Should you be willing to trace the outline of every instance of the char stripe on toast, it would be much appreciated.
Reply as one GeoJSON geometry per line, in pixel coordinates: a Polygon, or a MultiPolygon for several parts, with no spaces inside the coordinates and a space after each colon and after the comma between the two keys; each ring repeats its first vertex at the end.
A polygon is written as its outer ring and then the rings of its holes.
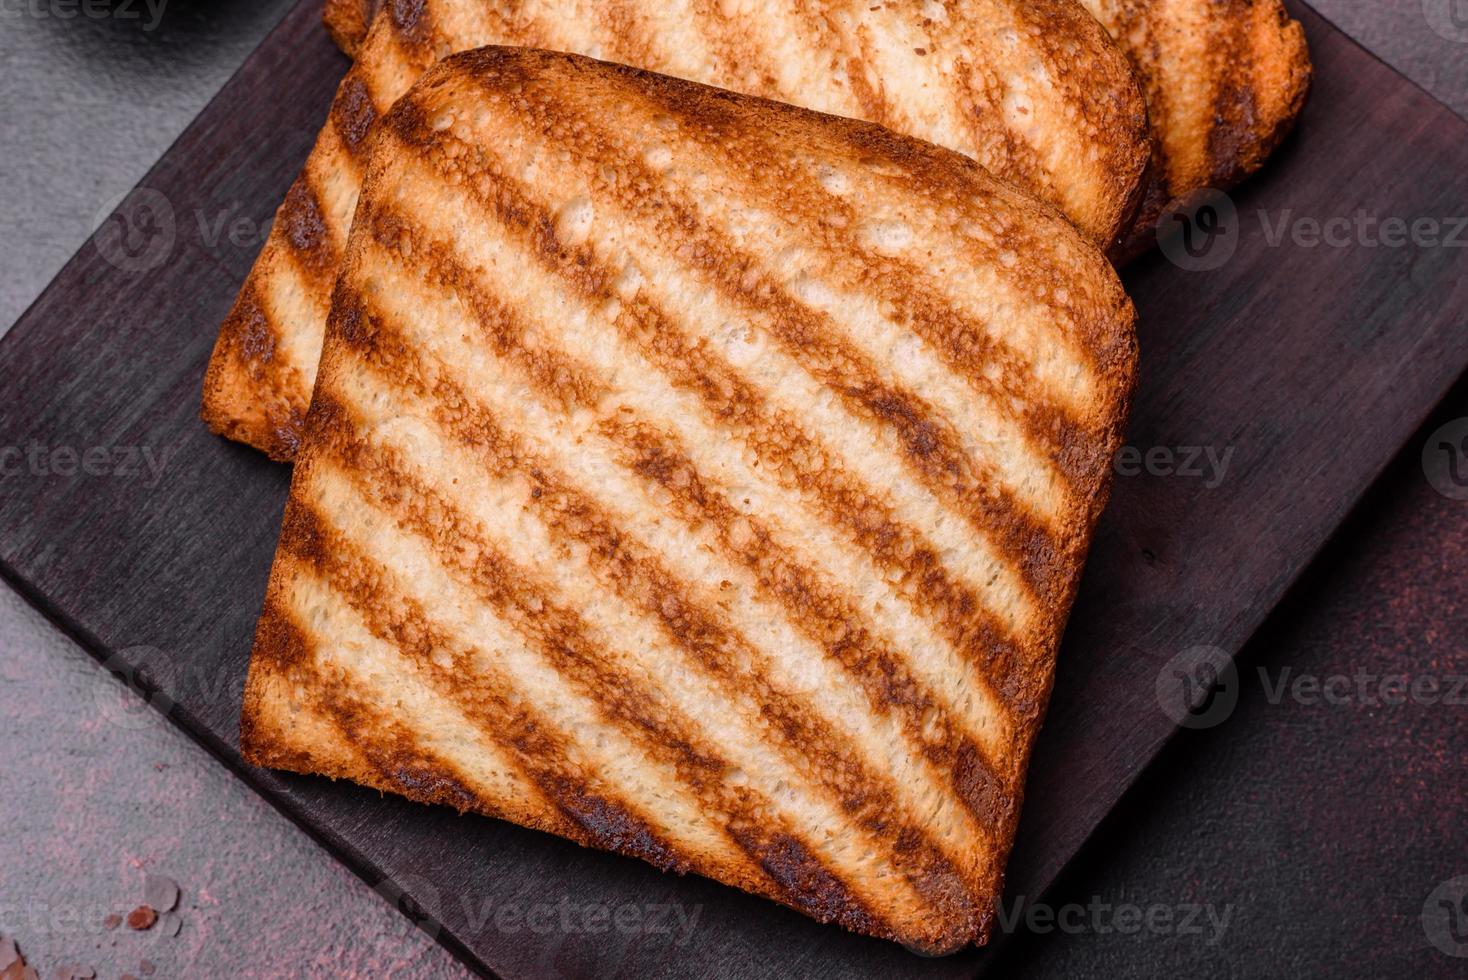
{"type": "Polygon", "coordinates": [[[737,886],[853,930],[943,952],[987,937],[1018,815],[1026,762],[1049,694],[1056,648],[1104,497],[1135,379],[1134,312],[1105,256],[1062,218],[959,155],[876,127],[566,54],[493,47],[441,61],[376,129],[251,663],[241,741],[251,763],[321,774],[501,818],[737,886]]]}
{"type": "Polygon", "coordinates": [[[1145,196],[1128,239],[1113,255],[1123,263],[1154,246],[1158,221],[1170,205],[1206,189],[1229,190],[1259,169],[1293,128],[1308,95],[1313,70],[1302,25],[1291,18],[1280,0],[1081,0],[1129,55],[1145,88],[1154,138],[1154,161],[1145,196]]]}
{"type": "MultiPolygon", "coordinates": [[[[215,431],[285,460],[293,458],[309,397],[330,297],[330,285],[354,211],[365,151],[375,121],[438,56],[489,44],[518,44],[584,53],[846,116],[866,118],[965,152],[998,174],[1059,207],[1103,245],[1120,241],[1141,198],[1151,152],[1142,92],[1126,60],[1076,0],[982,0],[960,5],[874,5],[862,0],[766,0],[736,15],[699,0],[646,5],[621,5],[572,0],[506,5],[480,0],[423,0],[386,6],[379,12],[292,195],[220,334],[204,385],[203,417],[215,431]]],[[[328,23],[343,25],[342,4],[332,5],[328,23]]]]}
{"type": "MultiPolygon", "coordinates": [[[[1152,247],[1158,219],[1170,204],[1205,188],[1228,190],[1259,169],[1293,127],[1310,89],[1311,67],[1304,31],[1278,0],[1080,0],[1131,59],[1145,89],[1154,137],[1154,159],[1142,206],[1129,233],[1112,255],[1123,262],[1152,247]]],[[[326,21],[344,51],[355,57],[379,0],[327,0],[326,21]]]]}

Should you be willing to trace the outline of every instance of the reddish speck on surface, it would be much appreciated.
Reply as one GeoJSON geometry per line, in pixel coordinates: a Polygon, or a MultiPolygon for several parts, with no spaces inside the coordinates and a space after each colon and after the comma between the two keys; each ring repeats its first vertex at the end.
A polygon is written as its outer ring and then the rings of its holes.
{"type": "Polygon", "coordinates": [[[148,905],[140,905],[127,915],[127,924],[131,929],[140,931],[150,929],[157,920],[157,912],[148,905]]]}

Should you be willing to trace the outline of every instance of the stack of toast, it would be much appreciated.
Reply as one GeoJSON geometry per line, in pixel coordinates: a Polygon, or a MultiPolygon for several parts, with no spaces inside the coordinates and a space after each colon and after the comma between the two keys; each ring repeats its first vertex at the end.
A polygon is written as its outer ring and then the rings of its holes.
{"type": "Polygon", "coordinates": [[[1202,188],[1230,186],[1258,167],[1298,115],[1310,77],[1302,33],[1274,0],[677,1],[654,5],[542,0],[327,0],[327,27],[354,60],[325,127],[222,331],[204,385],[204,418],[216,431],[297,465],[249,671],[242,725],[245,758],[259,765],[348,779],[419,800],[497,817],[734,885],[852,930],[943,953],[987,940],[1062,633],[1121,440],[1137,370],[1134,313],[1114,266],[1146,248],[1163,207],[1202,188]]]}

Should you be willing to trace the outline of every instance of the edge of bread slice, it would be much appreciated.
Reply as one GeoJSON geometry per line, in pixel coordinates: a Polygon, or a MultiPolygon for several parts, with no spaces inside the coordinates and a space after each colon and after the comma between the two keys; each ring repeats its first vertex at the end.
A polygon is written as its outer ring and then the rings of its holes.
{"type": "Polygon", "coordinates": [[[356,58],[379,6],[379,0],[324,0],[323,13],[323,22],[331,38],[341,51],[352,58],[356,58]]]}
{"type": "Polygon", "coordinates": [[[562,53],[493,47],[444,60],[397,105],[379,130],[334,300],[322,362],[250,665],[240,739],[247,762],[339,778],[515,822],[761,894],[820,920],[938,953],[986,940],[995,917],[1031,749],[1049,698],[1057,648],[1111,475],[1136,380],[1135,312],[1107,259],[1065,220],[955,153],[869,125],[562,53]]]}
{"type": "Polygon", "coordinates": [[[1145,197],[1127,241],[1115,256],[1125,262],[1154,246],[1158,221],[1171,205],[1204,190],[1229,190],[1260,169],[1292,130],[1308,98],[1313,71],[1303,25],[1292,18],[1280,0],[1193,0],[1189,2],[1136,2],[1132,0],[1082,0],[1132,58],[1147,93],[1156,155],[1145,197]]]}
{"type": "MultiPolygon", "coordinates": [[[[1120,264],[1129,261],[1154,246],[1157,221],[1174,202],[1183,202],[1201,189],[1229,190],[1260,169],[1292,130],[1310,93],[1313,71],[1303,27],[1278,0],[1080,0],[1129,56],[1146,91],[1154,138],[1153,165],[1134,221],[1110,253],[1120,264]]],[[[354,56],[378,0],[328,0],[328,18],[333,6],[352,7],[350,20],[344,13],[336,17],[338,24],[351,23],[351,33],[333,28],[343,50],[354,56]]]]}
{"type": "Polygon", "coordinates": [[[818,6],[785,1],[764,5],[765,18],[733,17],[688,1],[648,5],[625,17],[592,0],[553,0],[509,7],[472,0],[424,0],[383,6],[301,175],[283,204],[264,248],[221,329],[204,384],[202,416],[214,431],[286,461],[293,456],[308,402],[332,287],[358,194],[367,143],[375,121],[438,56],[498,42],[576,51],[845,116],[864,118],[967,152],[1000,176],[1056,203],[1104,247],[1132,226],[1151,152],[1142,92],[1125,58],[1091,16],[1074,0],[974,0],[959,7],[880,4],[843,0],[818,6]]]}

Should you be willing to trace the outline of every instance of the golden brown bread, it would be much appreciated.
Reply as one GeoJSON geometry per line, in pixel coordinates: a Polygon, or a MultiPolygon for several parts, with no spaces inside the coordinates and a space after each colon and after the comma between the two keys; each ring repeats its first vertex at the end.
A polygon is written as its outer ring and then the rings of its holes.
{"type": "Polygon", "coordinates": [[[1121,439],[1136,372],[1135,313],[1106,258],[1066,221],[957,154],[868,125],[565,54],[492,47],[448,59],[426,76],[380,125],[332,309],[321,367],[252,658],[242,720],[242,750],[251,763],[327,775],[508,820],[732,884],[858,931],[941,952],[987,938],[1018,816],[1026,763],[1049,695],[1057,646],[1121,439]]]}
{"type": "Polygon", "coordinates": [[[998,174],[1054,202],[1099,241],[1109,243],[1130,227],[1151,153],[1141,92],[1127,63],[1095,21],[1074,0],[977,0],[879,5],[863,0],[742,0],[727,7],[696,0],[634,6],[589,0],[551,0],[509,6],[480,0],[423,0],[383,8],[303,173],[279,212],[273,232],[221,332],[205,383],[203,416],[215,431],[265,450],[279,460],[292,458],[307,405],[332,284],[359,187],[363,152],[372,124],[437,56],[490,43],[509,43],[576,51],[849,116],[871,119],[968,153],[998,174]]]}
{"type": "MultiPolygon", "coordinates": [[[[1152,246],[1157,220],[1170,203],[1204,188],[1229,189],[1260,168],[1295,123],[1309,92],[1312,70],[1302,25],[1290,18],[1280,0],[1080,0],[1130,56],[1145,87],[1155,140],[1153,170],[1134,227],[1113,256],[1123,262],[1152,246]]],[[[360,32],[342,46],[350,53],[366,31],[367,19],[377,0],[328,0],[328,21],[333,5],[354,7],[353,27],[360,32]]]]}
{"type": "Polygon", "coordinates": [[[324,0],[323,19],[328,32],[339,48],[350,57],[355,58],[364,39],[379,5],[378,0],[324,0]]]}
{"type": "Polygon", "coordinates": [[[1116,256],[1122,262],[1153,246],[1157,221],[1171,202],[1184,199],[1204,188],[1228,190],[1259,169],[1292,128],[1307,98],[1312,70],[1303,27],[1288,14],[1280,0],[1082,0],[1132,58],[1146,90],[1156,147],[1153,171],[1132,235],[1116,256]]]}

